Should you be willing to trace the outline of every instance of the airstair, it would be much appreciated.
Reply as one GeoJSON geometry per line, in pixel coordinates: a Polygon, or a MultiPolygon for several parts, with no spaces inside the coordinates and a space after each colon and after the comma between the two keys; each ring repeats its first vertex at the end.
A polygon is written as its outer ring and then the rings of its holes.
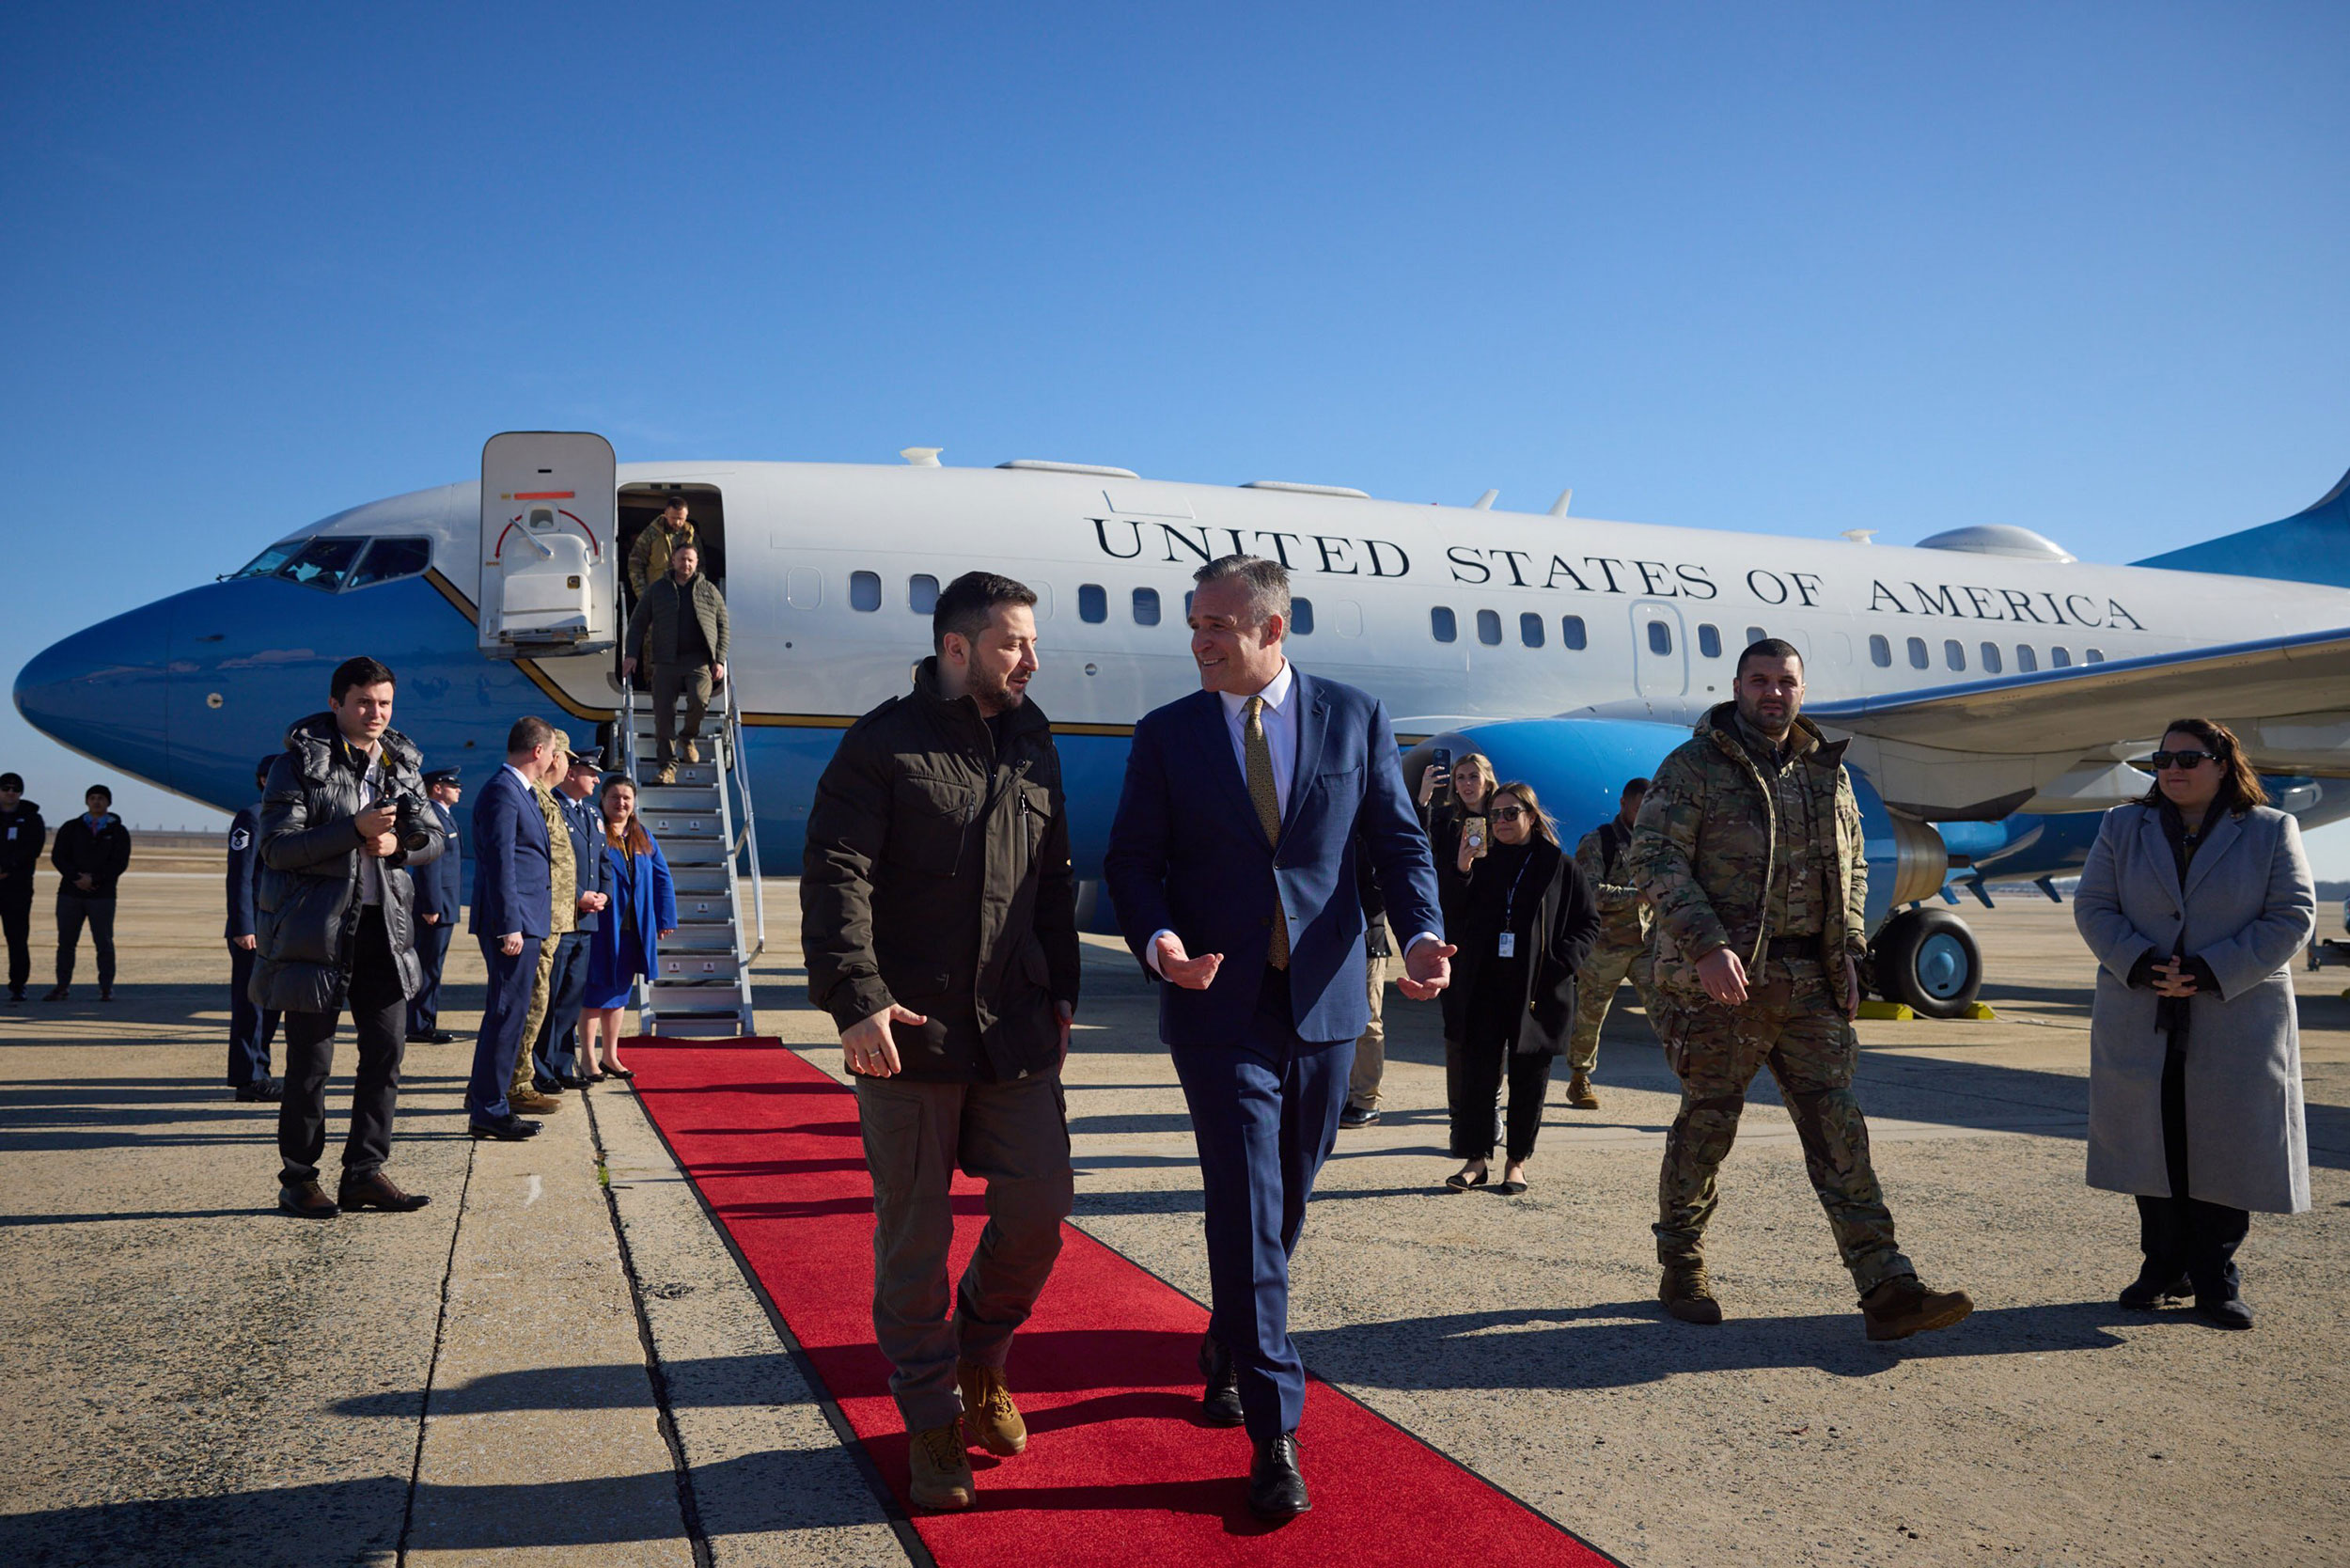
{"type": "Polygon", "coordinates": [[[672,784],[659,784],[653,712],[650,696],[624,682],[618,735],[622,765],[638,785],[637,814],[662,850],[674,880],[679,924],[673,936],[658,938],[657,973],[638,982],[639,1033],[677,1037],[741,1037],[756,1033],[749,969],[767,940],[755,816],[733,682],[728,682],[722,708],[714,705],[699,745],[700,761],[679,760],[672,784]],[[752,929],[744,930],[742,883],[747,878],[752,929]]]}

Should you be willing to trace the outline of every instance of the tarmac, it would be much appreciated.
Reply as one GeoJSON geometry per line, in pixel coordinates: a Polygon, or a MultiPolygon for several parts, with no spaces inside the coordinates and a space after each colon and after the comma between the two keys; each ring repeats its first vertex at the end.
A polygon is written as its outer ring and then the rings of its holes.
{"type": "MultiPolygon", "coordinates": [[[[1343,1135],[1324,1177],[1296,1266],[1292,1321],[1310,1369],[1631,1565],[2350,1563],[2350,1009],[2340,971],[2298,971],[2315,1204],[2308,1215],[2257,1217],[2241,1260],[2259,1326],[2244,1335],[2112,1305],[2137,1263],[2129,1200],[2082,1185],[2090,964],[2064,908],[2009,901],[1965,912],[1985,948],[1996,1022],[1864,1022],[1860,1090],[1904,1245],[1930,1283],[1971,1291],[1979,1309],[1957,1328],[1890,1346],[1869,1344],[1768,1077],[1754,1090],[1708,1249],[1729,1322],[1697,1329],[1660,1315],[1649,1224],[1673,1085],[1637,1007],[1610,1016],[1595,1111],[1571,1111],[1555,1085],[1525,1197],[1445,1193],[1443,1081],[1434,1008],[1391,995],[1383,1121],[1343,1135]]],[[[446,1026],[465,1039],[408,1051],[393,1174],[435,1201],[418,1214],[299,1221],[274,1213],[274,1107],[234,1104],[224,1084],[227,995],[217,863],[147,860],[123,885],[118,1002],[97,1004],[86,949],[74,999],[0,1014],[0,1564],[844,1564],[906,1563],[906,1535],[631,1093],[615,1083],[574,1094],[530,1144],[473,1143],[461,1109],[482,970],[469,940],[454,945],[446,1026]]],[[[1207,1294],[1195,1153],[1147,986],[1120,944],[1088,938],[1086,996],[1068,1073],[1079,1226],[1198,1298],[1207,1294]]],[[[835,1038],[801,991],[794,888],[771,882],[760,1025],[838,1075],[835,1038]]],[[[36,997],[49,981],[46,886],[36,907],[36,997]]],[[[329,1101],[331,1140],[344,1130],[350,1045],[329,1101]]]]}

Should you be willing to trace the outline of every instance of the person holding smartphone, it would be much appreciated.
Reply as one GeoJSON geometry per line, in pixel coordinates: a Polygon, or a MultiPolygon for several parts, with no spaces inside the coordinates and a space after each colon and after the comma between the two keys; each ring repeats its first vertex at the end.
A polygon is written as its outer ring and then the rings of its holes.
{"type": "MultiPolygon", "coordinates": [[[[1496,778],[1493,764],[1483,754],[1471,751],[1453,759],[1446,748],[1438,748],[1430,766],[1422,770],[1417,798],[1434,857],[1440,905],[1449,922],[1458,918],[1466,890],[1467,877],[1461,868],[1465,849],[1471,864],[1487,855],[1491,839],[1485,808],[1496,778]]],[[[1464,992],[1456,985],[1440,994],[1444,1036],[1449,1048],[1462,1038],[1464,992]]]]}

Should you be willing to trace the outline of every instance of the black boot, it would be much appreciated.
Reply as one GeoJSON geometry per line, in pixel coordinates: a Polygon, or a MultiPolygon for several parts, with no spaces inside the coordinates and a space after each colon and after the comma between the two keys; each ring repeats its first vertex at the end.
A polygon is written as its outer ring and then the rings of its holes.
{"type": "Polygon", "coordinates": [[[1248,1503],[1251,1513],[1261,1519],[1282,1520],[1308,1512],[1310,1503],[1299,1466],[1297,1442],[1293,1431],[1258,1445],[1249,1482],[1248,1503]]]}
{"type": "Polygon", "coordinates": [[[1242,1425],[1245,1419],[1237,1387],[1237,1375],[1230,1354],[1212,1335],[1203,1337],[1198,1355],[1199,1369],[1206,1382],[1202,1402],[1202,1418],[1208,1425],[1230,1428],[1242,1425]]]}
{"type": "Polygon", "coordinates": [[[2118,1299],[2120,1306],[2142,1309],[2155,1309],[2166,1298],[2183,1298],[2191,1293],[2191,1284],[2186,1272],[2149,1259],[2142,1265],[2138,1278],[2121,1292],[2118,1299]]]}

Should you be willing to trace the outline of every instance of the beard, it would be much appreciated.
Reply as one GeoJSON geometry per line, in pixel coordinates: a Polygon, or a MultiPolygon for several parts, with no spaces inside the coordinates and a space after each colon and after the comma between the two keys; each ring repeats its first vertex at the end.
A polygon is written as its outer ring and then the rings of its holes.
{"type": "Polygon", "coordinates": [[[993,670],[982,669],[975,666],[969,671],[967,690],[983,711],[993,713],[1006,712],[1017,707],[1025,700],[1025,692],[1011,685],[1008,676],[993,670]]]}
{"type": "Polygon", "coordinates": [[[1776,740],[1783,738],[1791,729],[1799,706],[1797,699],[1772,700],[1777,713],[1764,713],[1761,700],[1750,698],[1742,692],[1736,698],[1736,710],[1741,719],[1750,728],[1776,740]]]}

